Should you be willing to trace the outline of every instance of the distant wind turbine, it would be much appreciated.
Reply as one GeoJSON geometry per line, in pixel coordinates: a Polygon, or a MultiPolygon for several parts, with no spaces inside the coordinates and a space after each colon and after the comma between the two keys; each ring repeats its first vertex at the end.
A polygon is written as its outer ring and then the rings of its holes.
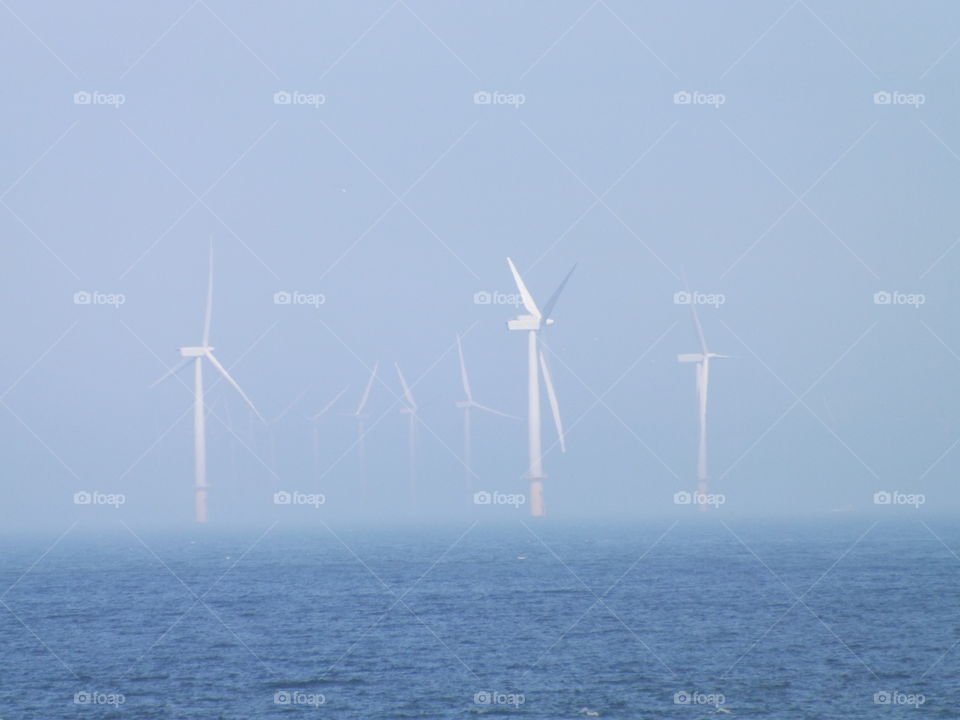
{"type": "Polygon", "coordinates": [[[214,349],[209,343],[212,312],[213,282],[213,251],[211,242],[209,254],[208,287],[202,344],[198,346],[181,347],[179,351],[184,360],[157,380],[151,387],[155,386],[186,367],[192,361],[194,365],[194,438],[195,460],[195,518],[198,523],[207,522],[207,493],[208,485],[206,475],[205,416],[202,370],[204,359],[208,360],[240,395],[262,422],[262,417],[252,402],[213,354],[214,349]]]}
{"type": "Polygon", "coordinates": [[[275,474],[277,465],[276,460],[276,436],[274,426],[290,413],[293,409],[302,399],[310,389],[309,385],[297,394],[285,408],[277,415],[270,419],[266,423],[269,437],[271,456],[271,469],[275,474]]]}
{"type": "Polygon", "coordinates": [[[541,348],[540,333],[545,327],[554,324],[551,314],[562,291],[577,266],[573,266],[548,301],[541,313],[512,260],[506,258],[527,313],[507,322],[509,330],[528,331],[528,435],[530,492],[531,496],[531,514],[536,517],[545,515],[542,480],[546,477],[543,472],[542,461],[539,374],[541,369],[557,432],[561,451],[565,453],[565,442],[557,399],[546,358],[541,348]]]}
{"type": "Polygon", "coordinates": [[[313,423],[313,445],[314,467],[314,472],[318,472],[319,466],[319,421],[332,407],[343,394],[345,394],[348,388],[344,388],[318,412],[311,416],[307,416],[308,420],[313,423]]]}
{"type": "Polygon", "coordinates": [[[348,415],[354,418],[357,424],[358,439],[357,442],[360,460],[361,470],[361,480],[363,493],[366,494],[366,462],[364,448],[364,422],[367,417],[364,412],[376,375],[378,368],[378,363],[375,363],[361,399],[356,410],[348,415]]]}
{"type": "Polygon", "coordinates": [[[707,493],[707,448],[706,441],[707,419],[707,409],[710,363],[711,359],[724,359],[730,356],[709,352],[696,309],[695,305],[691,304],[694,319],[701,346],[701,353],[678,354],[678,361],[682,363],[696,363],[696,379],[698,400],[699,443],[697,468],[698,490],[700,497],[699,507],[702,511],[708,509],[701,496],[707,493]]]}
{"type": "Polygon", "coordinates": [[[472,408],[508,418],[517,419],[516,417],[477,403],[473,398],[466,367],[460,335],[457,335],[457,344],[461,376],[465,399],[455,403],[457,408],[463,408],[464,412],[464,462],[466,469],[466,478],[469,485],[473,476],[472,463],[471,413],[472,408]]]}
{"type": "Polygon", "coordinates": [[[400,409],[400,413],[408,415],[408,429],[410,488],[411,501],[415,503],[417,494],[416,471],[416,439],[417,411],[418,407],[414,399],[410,388],[407,384],[398,364],[395,365],[404,395],[405,406],[400,409]]]}

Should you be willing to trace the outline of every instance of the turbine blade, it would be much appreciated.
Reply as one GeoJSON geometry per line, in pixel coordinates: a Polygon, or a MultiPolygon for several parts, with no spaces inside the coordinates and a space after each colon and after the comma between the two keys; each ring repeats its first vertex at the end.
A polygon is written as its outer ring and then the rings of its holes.
{"type": "Polygon", "coordinates": [[[475,402],[471,401],[469,406],[480,410],[511,419],[520,420],[521,418],[497,410],[480,404],[475,402]]]}
{"type": "Polygon", "coordinates": [[[691,307],[695,324],[701,344],[703,355],[708,354],[707,346],[702,328],[696,308],[696,303],[691,302],[691,307]]]}
{"type": "Polygon", "coordinates": [[[248,396],[244,392],[219,361],[215,357],[209,350],[205,355],[214,366],[237,391],[262,422],[266,422],[248,396]]]}
{"type": "Polygon", "coordinates": [[[540,354],[540,362],[543,373],[545,384],[550,405],[558,435],[561,452],[565,452],[565,441],[558,403],[555,391],[545,355],[541,349],[540,354]]]}
{"type": "Polygon", "coordinates": [[[571,276],[578,266],[576,262],[549,299],[544,309],[544,320],[550,318],[558,299],[571,276]]]}
{"type": "Polygon", "coordinates": [[[203,347],[209,346],[209,341],[212,311],[213,275],[213,243],[211,237],[209,251],[208,278],[208,284],[207,301],[205,315],[203,337],[203,347]]]}
{"type": "Polygon", "coordinates": [[[417,407],[411,392],[397,363],[395,363],[396,370],[400,379],[404,394],[410,410],[415,411],[417,407]]]}
{"type": "Polygon", "coordinates": [[[187,367],[194,358],[186,358],[171,368],[149,386],[149,388],[155,387],[187,367]]]}
{"type": "Polygon", "coordinates": [[[535,301],[525,285],[523,280],[520,275],[511,259],[508,256],[507,260],[517,286],[520,292],[523,304],[527,312],[539,319],[543,316],[537,307],[535,301]]]}
{"type": "Polygon", "coordinates": [[[463,354],[461,340],[459,335],[457,335],[457,343],[462,382],[467,401],[472,401],[472,396],[463,354]]]}
{"type": "Polygon", "coordinates": [[[318,420],[322,416],[326,413],[347,390],[349,388],[344,388],[316,414],[308,418],[309,420],[314,421],[318,420]]]}
{"type": "Polygon", "coordinates": [[[378,361],[374,366],[359,405],[355,414],[358,416],[362,413],[371,391],[378,367],[378,361]]]}
{"type": "Polygon", "coordinates": [[[268,424],[274,424],[287,415],[307,393],[312,387],[308,386],[301,391],[277,416],[270,420],[268,424]]]}

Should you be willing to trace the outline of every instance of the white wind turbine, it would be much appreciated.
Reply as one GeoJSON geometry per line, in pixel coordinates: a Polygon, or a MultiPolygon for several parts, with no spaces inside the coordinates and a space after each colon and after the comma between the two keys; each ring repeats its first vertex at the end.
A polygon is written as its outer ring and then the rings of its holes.
{"type": "Polygon", "coordinates": [[[530,492],[531,498],[531,514],[536,517],[545,515],[542,480],[546,477],[543,472],[542,461],[539,374],[541,369],[558,436],[561,452],[565,452],[565,442],[557,399],[546,358],[540,346],[540,332],[547,326],[553,324],[551,313],[562,291],[577,265],[573,266],[548,301],[542,314],[511,259],[506,258],[527,313],[507,322],[509,330],[528,331],[528,435],[530,492]]]}
{"type": "Polygon", "coordinates": [[[367,491],[366,468],[366,463],[364,449],[364,422],[367,417],[364,412],[376,375],[378,368],[378,361],[374,366],[364,392],[356,410],[348,415],[356,420],[358,436],[357,443],[360,457],[362,490],[365,496],[367,491]]]}
{"type": "Polygon", "coordinates": [[[205,416],[202,370],[204,359],[208,360],[235,389],[262,422],[262,417],[252,402],[213,354],[214,349],[209,343],[212,311],[213,277],[213,251],[211,242],[209,257],[208,284],[207,299],[202,342],[200,346],[180,347],[179,351],[184,360],[151,385],[151,388],[184,368],[192,361],[194,365],[194,438],[195,460],[195,518],[198,523],[207,522],[207,493],[208,485],[206,475],[205,416]]]}
{"type": "Polygon", "coordinates": [[[707,409],[710,361],[716,358],[723,359],[732,357],[715,353],[709,351],[696,309],[695,305],[691,304],[694,320],[701,346],[701,353],[678,354],[678,361],[682,363],[696,363],[696,378],[698,401],[699,444],[697,470],[699,506],[702,511],[707,509],[703,496],[707,490],[707,447],[706,442],[707,420],[707,409]]]}
{"type": "Polygon", "coordinates": [[[455,403],[456,407],[464,409],[464,462],[466,469],[466,478],[469,485],[473,475],[472,464],[471,412],[472,408],[508,418],[517,419],[516,417],[477,403],[473,398],[466,367],[462,348],[461,337],[457,335],[457,343],[461,376],[465,399],[455,403]]]}
{"type": "Polygon", "coordinates": [[[418,421],[417,414],[418,407],[414,399],[410,388],[407,384],[398,364],[395,365],[404,395],[405,406],[400,409],[400,413],[408,415],[408,429],[410,488],[411,500],[416,503],[416,426],[418,421]]]}
{"type": "Polygon", "coordinates": [[[344,388],[318,412],[311,416],[307,416],[307,420],[313,423],[313,445],[314,473],[318,472],[319,466],[319,421],[332,407],[343,394],[345,394],[348,388],[344,388]]]}

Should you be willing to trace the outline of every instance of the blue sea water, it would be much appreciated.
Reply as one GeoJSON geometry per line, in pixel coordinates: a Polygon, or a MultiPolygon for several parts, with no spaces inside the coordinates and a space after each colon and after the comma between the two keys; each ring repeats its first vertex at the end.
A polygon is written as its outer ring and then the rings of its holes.
{"type": "Polygon", "coordinates": [[[0,540],[0,718],[488,718],[513,717],[689,718],[722,717],[789,718],[960,717],[960,532],[952,522],[840,517],[800,522],[694,519],[624,523],[464,522],[431,529],[335,527],[146,532],[131,526],[99,531],[76,527],[54,544],[58,534],[0,540]]]}

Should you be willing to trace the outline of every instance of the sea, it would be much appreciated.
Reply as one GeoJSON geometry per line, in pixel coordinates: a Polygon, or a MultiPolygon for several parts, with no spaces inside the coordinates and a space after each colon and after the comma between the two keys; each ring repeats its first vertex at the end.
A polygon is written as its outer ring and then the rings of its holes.
{"type": "Polygon", "coordinates": [[[0,537],[0,718],[177,718],[685,718],[959,718],[960,702],[960,526],[949,520],[839,515],[797,520],[757,520],[694,516],[636,521],[472,520],[427,526],[340,526],[153,529],[124,525],[0,537]]]}

